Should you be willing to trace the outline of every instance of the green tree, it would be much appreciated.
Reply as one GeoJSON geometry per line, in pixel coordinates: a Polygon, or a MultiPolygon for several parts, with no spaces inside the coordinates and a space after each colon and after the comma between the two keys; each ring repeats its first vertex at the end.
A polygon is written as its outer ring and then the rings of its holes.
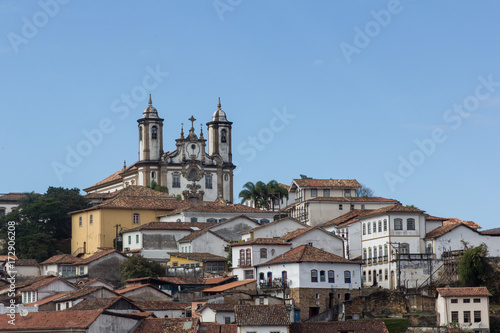
{"type": "Polygon", "coordinates": [[[155,180],[152,180],[150,186],[146,186],[154,190],[166,193],[169,193],[168,187],[164,186],[160,186],[155,180]]]}
{"type": "Polygon", "coordinates": [[[308,177],[307,175],[301,174],[299,175],[301,179],[312,179],[312,177],[308,177]]]}
{"type": "Polygon", "coordinates": [[[374,191],[370,188],[362,184],[361,183],[361,187],[356,189],[356,196],[359,197],[373,197],[374,195],[374,191]]]}
{"type": "Polygon", "coordinates": [[[261,181],[257,181],[256,183],[248,182],[243,186],[243,190],[239,192],[239,197],[242,198],[241,203],[250,200],[254,202],[256,208],[262,208],[269,209],[271,205],[274,205],[274,200],[271,199],[279,197],[280,198],[284,197],[288,198],[288,191],[284,188],[275,180],[270,180],[267,184],[261,181]]]}
{"type": "Polygon", "coordinates": [[[159,263],[149,260],[140,255],[133,255],[122,262],[120,266],[120,276],[123,281],[134,278],[149,277],[157,277],[162,275],[163,269],[159,263]]]}
{"type": "MultiPolygon", "coordinates": [[[[49,187],[46,193],[43,195],[33,193],[27,193],[25,198],[22,199],[16,211],[10,213],[4,216],[0,220],[1,236],[6,239],[7,233],[7,223],[11,221],[15,222],[16,250],[16,255],[20,258],[31,258],[42,261],[62,250],[59,246],[63,244],[62,240],[71,238],[71,216],[67,214],[72,211],[80,210],[89,207],[88,201],[82,196],[78,188],[68,189],[57,187],[49,187]]],[[[6,253],[7,248],[3,248],[3,253],[6,253]]]]}
{"type": "Polygon", "coordinates": [[[483,242],[483,244],[465,251],[462,256],[458,265],[458,269],[460,284],[462,286],[472,287],[485,285],[488,281],[487,278],[491,270],[491,268],[487,260],[488,251],[487,247],[483,242]]]}

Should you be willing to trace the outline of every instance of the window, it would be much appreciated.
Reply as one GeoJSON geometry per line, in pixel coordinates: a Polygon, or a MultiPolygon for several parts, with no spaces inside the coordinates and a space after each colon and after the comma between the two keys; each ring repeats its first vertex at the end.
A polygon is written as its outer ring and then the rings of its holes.
{"type": "Polygon", "coordinates": [[[335,281],[334,276],[334,272],[333,270],[329,270],[328,273],[328,282],[330,283],[334,283],[335,281]]]}
{"type": "Polygon", "coordinates": [[[286,284],[287,282],[287,271],[282,271],[282,280],[283,284],[286,284]]]}
{"type": "Polygon", "coordinates": [[[407,243],[401,243],[400,246],[400,253],[402,254],[406,254],[410,253],[409,246],[409,244],[407,243]]]}
{"type": "Polygon", "coordinates": [[[378,222],[378,232],[382,232],[382,222],[380,219],[378,222]]]}
{"type": "Polygon", "coordinates": [[[172,262],[172,267],[178,267],[178,263],[179,262],[176,261],[172,262]]]}
{"type": "Polygon", "coordinates": [[[317,270],[311,270],[311,282],[318,282],[318,281],[317,272],[318,274],[317,270]]]}
{"type": "Polygon", "coordinates": [[[481,322],[481,311],[474,311],[474,323],[478,323],[481,322]]]}
{"type": "Polygon", "coordinates": [[[372,248],[369,248],[368,251],[368,259],[371,259],[372,257],[372,248]]]}
{"type": "Polygon", "coordinates": [[[227,133],[225,129],[222,129],[221,132],[221,142],[227,142],[227,133]]]}
{"type": "Polygon", "coordinates": [[[92,225],[93,223],[93,216],[91,213],[89,216],[89,224],[92,225]]]}
{"type": "Polygon", "coordinates": [[[310,246],[313,246],[313,242],[308,242],[309,247],[310,246]]]}
{"type": "Polygon", "coordinates": [[[270,220],[266,219],[261,219],[260,222],[260,224],[266,224],[270,222],[270,220]]]}
{"type": "Polygon", "coordinates": [[[320,282],[325,282],[326,280],[326,278],[325,271],[321,270],[323,271],[320,271],[320,282]]]}
{"type": "Polygon", "coordinates": [[[394,220],[394,230],[403,230],[402,225],[402,220],[401,218],[397,218],[395,219],[394,220]]]}
{"type": "Polygon", "coordinates": [[[217,219],[213,218],[209,218],[205,221],[208,222],[213,223],[217,223],[217,219]]]}
{"type": "Polygon", "coordinates": [[[415,219],[411,218],[408,218],[407,221],[407,230],[415,230],[415,219]]]}
{"type": "Polygon", "coordinates": [[[363,271],[363,282],[366,282],[366,273],[367,272],[363,271]]]}
{"type": "Polygon", "coordinates": [[[363,224],[362,229],[363,227],[362,234],[365,235],[366,235],[366,224],[363,224]]]}
{"type": "Polygon", "coordinates": [[[328,189],[324,189],[323,192],[323,197],[330,197],[330,190],[328,189]]]}
{"type": "MultiPolygon", "coordinates": [[[[384,246],[384,256],[387,257],[388,255],[388,246],[386,243],[384,246]]],[[[386,259],[387,261],[387,258],[386,259]]]]}
{"type": "Polygon", "coordinates": [[[139,213],[134,213],[133,216],[133,224],[139,224],[140,220],[140,218],[139,213]]]}
{"type": "Polygon", "coordinates": [[[370,270],[368,273],[368,281],[371,282],[372,278],[371,279],[372,275],[371,276],[372,272],[370,270]]]}
{"type": "Polygon", "coordinates": [[[244,273],[245,280],[250,280],[254,278],[254,274],[253,270],[245,270],[244,273]]]}
{"type": "Polygon", "coordinates": [[[347,283],[351,283],[351,272],[347,270],[345,271],[344,272],[344,282],[347,283]]]}
{"type": "Polygon", "coordinates": [[[380,244],[379,248],[379,252],[378,250],[379,254],[379,261],[381,261],[383,254],[382,250],[382,246],[380,244]]]}
{"type": "Polygon", "coordinates": [[[259,280],[263,281],[265,278],[265,276],[263,272],[262,272],[260,273],[259,274],[259,280]]]}
{"type": "Polygon", "coordinates": [[[376,260],[377,256],[377,247],[374,247],[373,250],[373,256],[376,260]]]}
{"type": "Polygon", "coordinates": [[[128,238],[128,244],[131,245],[131,235],[129,235],[128,238]]]}
{"type": "Polygon", "coordinates": [[[152,139],[157,139],[157,127],[155,126],[152,127],[152,133],[151,131],[152,137],[151,135],[152,139]]]}
{"type": "Polygon", "coordinates": [[[368,234],[371,234],[371,222],[368,222],[368,234]]]}
{"type": "Polygon", "coordinates": [[[84,275],[84,266],[80,266],[79,269],[79,275],[84,275]]]}
{"type": "Polygon", "coordinates": [[[466,323],[470,323],[471,321],[471,315],[470,311],[463,311],[463,322],[466,323]]]}
{"type": "Polygon", "coordinates": [[[206,175],[205,182],[206,182],[205,187],[208,189],[212,189],[212,176],[210,175],[206,175]]]}
{"type": "Polygon", "coordinates": [[[363,250],[363,259],[367,259],[367,251],[365,247],[363,250]]]}
{"type": "Polygon", "coordinates": [[[375,220],[373,223],[373,233],[376,233],[377,231],[377,226],[375,220]]]}
{"type": "Polygon", "coordinates": [[[458,303],[458,299],[451,299],[451,303],[458,303]]]}
{"type": "Polygon", "coordinates": [[[195,217],[191,217],[190,220],[190,222],[198,222],[198,219],[195,217]]]}
{"type": "Polygon", "coordinates": [[[457,323],[458,323],[458,311],[452,311],[451,314],[451,321],[457,323]]]}
{"type": "Polygon", "coordinates": [[[349,189],[345,189],[344,192],[344,197],[351,197],[351,190],[349,189]]]}
{"type": "Polygon", "coordinates": [[[173,180],[172,187],[176,188],[180,188],[180,178],[179,174],[173,174],[173,180]]]}
{"type": "Polygon", "coordinates": [[[246,250],[242,249],[240,251],[239,265],[245,265],[245,251],[246,250]]]}
{"type": "Polygon", "coordinates": [[[261,248],[260,251],[260,258],[267,258],[267,248],[261,248]]]}
{"type": "Polygon", "coordinates": [[[143,130],[142,126],[139,126],[139,137],[140,141],[142,141],[143,131],[143,130]]]}
{"type": "Polygon", "coordinates": [[[474,298],[473,301],[473,303],[481,303],[481,299],[477,298],[474,298]]]}
{"type": "Polygon", "coordinates": [[[463,303],[470,303],[470,299],[463,299],[463,303]]]}
{"type": "Polygon", "coordinates": [[[350,205],[350,210],[354,210],[355,209],[355,205],[353,204],[350,205]]]}
{"type": "Polygon", "coordinates": [[[136,234],[136,244],[140,243],[139,242],[139,234],[136,234]]]}
{"type": "Polygon", "coordinates": [[[388,279],[388,269],[385,269],[384,272],[384,278],[386,282],[388,279]]]}
{"type": "Polygon", "coordinates": [[[79,220],[79,227],[82,227],[82,218],[80,215],[79,220]]]}
{"type": "Polygon", "coordinates": [[[312,197],[316,197],[317,195],[317,189],[311,189],[311,195],[312,197]]]}
{"type": "Polygon", "coordinates": [[[6,213],[6,209],[4,208],[0,208],[0,217],[5,216],[6,213]]]}
{"type": "Polygon", "coordinates": [[[251,265],[251,249],[246,249],[246,265],[251,265]]]}
{"type": "Polygon", "coordinates": [[[224,323],[226,324],[230,324],[231,322],[231,318],[227,316],[224,316],[224,323]]]}
{"type": "Polygon", "coordinates": [[[341,204],[339,204],[339,210],[343,210],[343,205],[341,204]]]}
{"type": "Polygon", "coordinates": [[[385,218],[383,224],[384,225],[384,229],[382,230],[387,231],[387,221],[385,218]]]}

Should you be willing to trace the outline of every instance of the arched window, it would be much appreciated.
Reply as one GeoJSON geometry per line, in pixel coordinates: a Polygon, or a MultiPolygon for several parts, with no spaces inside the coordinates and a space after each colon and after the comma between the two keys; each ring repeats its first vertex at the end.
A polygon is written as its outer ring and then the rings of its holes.
{"type": "Polygon", "coordinates": [[[407,221],[407,230],[415,230],[415,219],[411,218],[408,218],[407,221]]]}
{"type": "Polygon", "coordinates": [[[287,271],[282,271],[282,282],[285,286],[287,282],[287,271]]]}
{"type": "Polygon", "coordinates": [[[371,222],[368,222],[368,228],[367,226],[368,230],[368,234],[371,234],[371,222]]]}
{"type": "Polygon", "coordinates": [[[157,139],[157,127],[155,126],[152,127],[151,138],[153,139],[157,139]]]}
{"type": "Polygon", "coordinates": [[[378,222],[378,232],[382,232],[382,222],[380,219],[378,222]]]}
{"type": "Polygon", "coordinates": [[[330,283],[334,283],[335,281],[334,276],[334,272],[333,270],[329,270],[328,273],[328,282],[330,283]]]}
{"type": "Polygon", "coordinates": [[[372,278],[372,273],[370,270],[368,273],[368,281],[371,282],[372,278]]]}
{"type": "MultiPolygon", "coordinates": [[[[242,249],[238,252],[240,253],[239,264],[240,265],[245,265],[245,251],[246,250],[242,249]]],[[[262,272],[261,274],[263,274],[262,272]]]]}
{"type": "Polygon", "coordinates": [[[347,283],[351,283],[351,272],[347,270],[345,271],[344,272],[344,279],[345,281],[343,282],[347,283]]]}
{"type": "Polygon", "coordinates": [[[226,142],[227,140],[226,135],[226,131],[227,130],[223,129],[221,131],[221,142],[226,142]]]}
{"type": "Polygon", "coordinates": [[[386,257],[385,260],[389,259],[387,258],[388,254],[388,246],[386,243],[384,246],[384,256],[386,257]]]}
{"type": "Polygon", "coordinates": [[[267,248],[261,248],[260,251],[260,258],[265,258],[263,259],[267,258],[267,248]]]}
{"type": "Polygon", "coordinates": [[[367,251],[365,247],[363,250],[363,259],[367,259],[367,251]]]}
{"type": "Polygon", "coordinates": [[[375,221],[373,223],[373,233],[376,233],[377,231],[377,225],[375,221]]]}
{"type": "Polygon", "coordinates": [[[387,281],[388,279],[388,269],[385,269],[384,272],[384,280],[387,281]]]}
{"type": "Polygon", "coordinates": [[[363,235],[366,235],[366,225],[364,222],[362,228],[363,229],[362,232],[363,235]]]}
{"type": "Polygon", "coordinates": [[[320,273],[320,282],[325,282],[326,280],[326,275],[324,270],[321,270],[320,273]]]}
{"type": "Polygon", "coordinates": [[[247,249],[246,252],[246,265],[251,265],[251,249],[247,249]]]}
{"type": "Polygon", "coordinates": [[[368,259],[370,260],[372,257],[372,248],[369,248],[368,251],[368,259]]]}
{"type": "Polygon", "coordinates": [[[311,282],[318,282],[318,271],[316,270],[311,270],[311,282]]]}
{"type": "Polygon", "coordinates": [[[409,244],[407,243],[401,243],[400,246],[400,253],[403,254],[408,254],[410,252],[409,248],[409,244]]]}
{"type": "Polygon", "coordinates": [[[212,176],[210,175],[206,175],[205,182],[206,182],[205,187],[205,188],[210,189],[212,189],[212,176]]]}
{"type": "Polygon", "coordinates": [[[259,279],[260,281],[264,281],[265,280],[265,276],[263,272],[259,273],[259,279]]]}
{"type": "Polygon", "coordinates": [[[139,140],[142,141],[143,137],[143,129],[141,125],[139,128],[139,140]]]}
{"type": "Polygon", "coordinates": [[[403,230],[402,219],[400,218],[395,218],[394,221],[394,230],[403,230]]]}
{"type": "Polygon", "coordinates": [[[382,251],[382,245],[379,246],[379,252],[378,250],[379,256],[379,261],[382,261],[383,252],[382,251]]]}
{"type": "Polygon", "coordinates": [[[267,275],[267,280],[268,286],[272,286],[272,272],[268,272],[267,275]]]}
{"type": "Polygon", "coordinates": [[[377,247],[374,247],[373,250],[373,256],[376,261],[377,255],[377,247]]]}
{"type": "Polygon", "coordinates": [[[385,218],[383,224],[384,225],[384,229],[382,230],[387,231],[387,221],[385,218]]]}

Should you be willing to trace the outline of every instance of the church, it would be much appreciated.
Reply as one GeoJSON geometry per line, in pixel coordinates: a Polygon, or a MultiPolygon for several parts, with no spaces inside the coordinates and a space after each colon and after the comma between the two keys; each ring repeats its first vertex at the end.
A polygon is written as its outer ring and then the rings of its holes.
{"type": "Polygon", "coordinates": [[[213,114],[211,121],[207,123],[208,135],[208,140],[204,137],[202,125],[198,136],[194,127],[195,117],[189,118],[191,126],[186,136],[182,125],[180,135],[176,142],[176,150],[164,152],[163,147],[163,119],[159,117],[157,109],[153,106],[150,94],[149,103],[138,122],[138,136],[139,160],[131,165],[124,167],[105,179],[85,189],[88,194],[110,193],[124,188],[130,185],[149,186],[156,183],[157,185],[167,187],[170,195],[193,201],[214,201],[221,200],[232,204],[233,198],[233,171],[236,166],[232,163],[231,134],[231,122],[227,120],[225,112],[221,108],[220,99],[216,110],[213,114]]]}

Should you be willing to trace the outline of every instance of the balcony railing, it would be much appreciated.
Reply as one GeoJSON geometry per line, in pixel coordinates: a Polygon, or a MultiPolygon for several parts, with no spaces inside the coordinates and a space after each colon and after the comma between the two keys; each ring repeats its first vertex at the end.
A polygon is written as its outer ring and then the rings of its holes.
{"type": "Polygon", "coordinates": [[[238,262],[238,266],[251,266],[251,259],[239,259],[238,262]]]}
{"type": "Polygon", "coordinates": [[[260,289],[278,289],[287,288],[291,285],[291,280],[287,279],[278,278],[274,278],[272,281],[266,280],[260,280],[259,285],[260,289]]]}

